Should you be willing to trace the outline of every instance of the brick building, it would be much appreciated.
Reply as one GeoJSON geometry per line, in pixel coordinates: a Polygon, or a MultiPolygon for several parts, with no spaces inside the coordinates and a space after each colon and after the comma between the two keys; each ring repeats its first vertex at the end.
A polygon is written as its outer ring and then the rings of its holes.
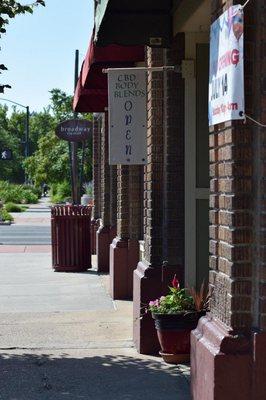
{"type": "MultiPolygon", "coordinates": [[[[158,346],[151,318],[143,313],[143,305],[163,293],[175,272],[182,282],[191,285],[200,285],[203,279],[208,279],[213,290],[210,313],[200,321],[192,336],[192,391],[194,400],[265,399],[266,348],[265,205],[265,128],[250,121],[228,121],[208,128],[209,36],[210,24],[233,4],[245,4],[245,1],[219,0],[166,0],[125,2],[118,0],[95,1],[95,30],[93,39],[95,46],[106,50],[112,46],[127,48],[131,57],[114,60],[120,66],[144,65],[148,67],[175,66],[175,70],[147,71],[147,127],[148,161],[146,166],[108,165],[108,146],[107,85],[92,87],[82,81],[76,91],[74,107],[78,111],[94,112],[94,205],[92,229],[92,247],[98,257],[98,271],[110,271],[112,296],[116,299],[134,298],[134,338],[137,349],[142,353],[154,353],[158,346]],[[145,45],[145,58],[140,54],[145,45]]],[[[245,30],[244,35],[245,97],[246,113],[266,125],[265,52],[265,34],[266,0],[250,0],[244,7],[245,30]]],[[[90,74],[97,60],[90,60],[82,74],[90,74]]],[[[115,66],[109,54],[100,66],[115,66]]]]}

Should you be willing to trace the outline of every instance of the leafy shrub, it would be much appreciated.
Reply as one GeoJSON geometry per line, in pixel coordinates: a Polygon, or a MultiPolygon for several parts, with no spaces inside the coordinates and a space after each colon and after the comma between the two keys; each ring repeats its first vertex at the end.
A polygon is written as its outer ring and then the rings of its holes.
{"type": "Polygon", "coordinates": [[[4,208],[0,210],[0,216],[3,221],[12,221],[14,220],[12,216],[8,213],[6,209],[5,210],[4,208]]]}
{"type": "Polygon", "coordinates": [[[34,204],[38,203],[38,196],[32,192],[25,190],[27,191],[23,191],[21,201],[19,201],[23,204],[34,204]]]}
{"type": "Polygon", "coordinates": [[[6,181],[0,181],[0,199],[2,200],[6,203],[20,203],[24,204],[26,203],[30,203],[34,204],[38,202],[38,196],[36,193],[35,195],[36,189],[34,189],[30,186],[12,184],[6,181]]]}
{"type": "Polygon", "coordinates": [[[52,202],[55,203],[60,203],[64,202],[71,197],[71,187],[69,182],[67,181],[62,181],[62,182],[54,184],[53,183],[51,188],[52,190],[52,202]]]}
{"type": "Polygon", "coordinates": [[[32,185],[25,184],[21,186],[25,191],[29,191],[33,193],[39,198],[41,198],[42,192],[41,188],[36,187],[32,185]]]}
{"type": "Polygon", "coordinates": [[[10,203],[6,203],[4,206],[5,210],[8,212],[21,212],[25,211],[26,207],[15,204],[11,202],[10,203]]]}

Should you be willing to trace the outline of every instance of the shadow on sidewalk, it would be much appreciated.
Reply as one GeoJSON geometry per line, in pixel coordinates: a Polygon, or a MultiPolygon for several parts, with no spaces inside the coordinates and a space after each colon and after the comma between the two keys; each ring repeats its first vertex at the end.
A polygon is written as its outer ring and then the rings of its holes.
{"type": "Polygon", "coordinates": [[[177,367],[164,365],[159,358],[150,360],[121,355],[111,355],[84,357],[80,354],[74,357],[64,353],[55,357],[51,355],[22,354],[24,355],[1,353],[0,358],[1,371],[0,382],[0,398],[7,400],[60,400],[67,399],[76,400],[80,399],[93,400],[168,400],[173,399],[190,400],[188,381],[177,367]]]}

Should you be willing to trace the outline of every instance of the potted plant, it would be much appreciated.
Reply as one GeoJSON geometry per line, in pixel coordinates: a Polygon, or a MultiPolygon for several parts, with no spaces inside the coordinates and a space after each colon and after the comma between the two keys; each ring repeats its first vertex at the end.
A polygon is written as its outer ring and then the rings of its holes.
{"type": "Polygon", "coordinates": [[[161,348],[160,354],[166,362],[177,364],[183,362],[188,362],[190,358],[190,332],[197,327],[198,320],[207,312],[210,295],[203,282],[198,292],[193,288],[180,288],[180,284],[175,275],[172,281],[172,286],[169,287],[169,294],[168,294],[150,302],[147,311],[151,312],[152,316],[155,321],[155,326],[158,338],[161,348]]]}
{"type": "Polygon", "coordinates": [[[93,196],[93,186],[92,182],[88,182],[83,185],[83,188],[85,192],[82,196],[81,199],[81,205],[85,205],[84,206],[92,204],[93,196]]]}

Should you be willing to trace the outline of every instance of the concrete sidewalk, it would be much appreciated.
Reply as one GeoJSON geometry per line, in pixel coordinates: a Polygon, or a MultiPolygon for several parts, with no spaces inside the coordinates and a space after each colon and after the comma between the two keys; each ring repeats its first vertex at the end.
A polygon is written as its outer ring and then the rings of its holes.
{"type": "Polygon", "coordinates": [[[113,301],[108,294],[109,276],[100,276],[93,269],[85,273],[57,273],[52,270],[50,247],[34,246],[0,246],[0,250],[6,248],[0,255],[0,363],[1,367],[0,382],[0,400],[61,400],[66,399],[75,400],[79,399],[94,400],[169,400],[175,398],[179,400],[190,400],[188,379],[189,371],[186,366],[171,366],[164,363],[159,357],[141,356],[135,351],[132,340],[132,302],[122,301],[113,301]]]}
{"type": "Polygon", "coordinates": [[[50,225],[50,205],[51,205],[49,197],[43,197],[39,200],[38,204],[34,204],[28,205],[28,209],[24,212],[20,213],[11,213],[14,219],[14,223],[18,225],[33,225],[31,226],[40,225],[50,225]]]}

